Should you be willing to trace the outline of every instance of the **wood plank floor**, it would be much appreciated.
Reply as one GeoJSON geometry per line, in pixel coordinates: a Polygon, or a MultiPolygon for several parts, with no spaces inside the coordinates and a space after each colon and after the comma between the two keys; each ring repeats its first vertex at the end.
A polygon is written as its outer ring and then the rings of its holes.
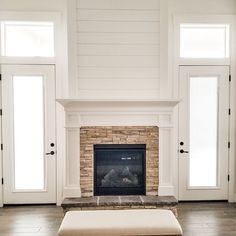
{"type": "Polygon", "coordinates": [[[181,225],[184,232],[184,236],[236,236],[236,205],[234,204],[222,203],[216,202],[214,203],[179,203],[178,208],[178,219],[181,225]]]}
{"type": "Polygon", "coordinates": [[[61,222],[63,218],[63,212],[61,207],[51,206],[19,206],[15,207],[9,206],[11,207],[6,207],[0,208],[0,236],[56,236],[61,222]]]}
{"type": "MultiPolygon", "coordinates": [[[[220,203],[179,203],[178,210],[179,215],[178,219],[184,231],[184,236],[236,236],[236,204],[220,203]]],[[[0,208],[0,236],[56,236],[59,227],[63,217],[63,213],[61,207],[51,206],[20,206],[16,207],[8,207],[0,208]]]]}

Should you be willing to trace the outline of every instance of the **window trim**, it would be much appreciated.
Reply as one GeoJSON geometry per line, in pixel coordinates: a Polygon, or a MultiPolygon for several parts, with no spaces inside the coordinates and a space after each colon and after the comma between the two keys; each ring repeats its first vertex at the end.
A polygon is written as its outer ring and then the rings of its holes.
{"type": "MultiPolygon", "coordinates": [[[[229,38],[230,30],[230,25],[228,24],[197,24],[199,23],[190,24],[180,23],[180,43],[179,48],[180,46],[180,53],[179,57],[181,58],[192,59],[224,59],[229,58],[230,42],[229,38]],[[198,30],[212,30],[216,29],[217,30],[221,30],[222,36],[224,36],[224,43],[220,45],[224,48],[224,54],[223,54],[220,56],[215,56],[217,57],[211,56],[210,53],[208,57],[206,53],[206,55],[202,57],[197,55],[198,56],[191,55],[187,56],[182,54],[186,54],[186,50],[182,50],[184,47],[184,45],[182,41],[182,32],[183,32],[187,29],[188,29],[193,31],[197,29],[198,30]]],[[[193,47],[193,51],[196,51],[196,47],[195,50],[193,47]]],[[[201,35],[204,37],[204,34],[201,35]]]]}
{"type": "Polygon", "coordinates": [[[2,20],[1,22],[0,20],[1,30],[1,40],[0,38],[1,46],[1,56],[4,57],[21,57],[19,58],[26,57],[32,57],[30,58],[38,57],[43,58],[41,57],[51,58],[55,58],[55,36],[54,38],[55,33],[54,26],[54,22],[52,21],[29,21],[23,21],[17,20],[19,21],[12,21],[14,20],[8,21],[2,20]],[[7,53],[7,47],[8,43],[6,39],[7,35],[7,31],[9,26],[18,27],[27,27],[32,26],[32,28],[35,27],[40,27],[44,26],[45,24],[45,27],[50,26],[53,34],[52,40],[51,40],[53,43],[53,55],[49,56],[31,55],[33,56],[10,55],[6,55],[7,53]]]}
{"type": "Polygon", "coordinates": [[[233,37],[233,21],[234,15],[194,15],[184,14],[182,15],[175,15],[173,16],[174,28],[174,47],[175,51],[174,52],[175,64],[180,65],[230,65],[231,63],[232,54],[233,48],[230,47],[232,47],[233,37]],[[180,55],[180,25],[182,24],[225,24],[229,25],[230,30],[229,31],[229,57],[227,58],[181,58],[180,55]]]}
{"type": "MultiPolygon", "coordinates": [[[[24,65],[22,64],[31,65],[55,65],[56,93],[56,98],[68,95],[69,91],[69,85],[70,79],[68,73],[67,57],[68,52],[66,47],[68,42],[67,41],[67,34],[68,34],[65,23],[66,17],[62,12],[58,11],[48,11],[44,12],[40,11],[33,11],[29,12],[21,11],[0,11],[0,21],[37,21],[54,22],[54,46],[55,56],[54,58],[38,57],[10,57],[0,56],[0,65],[6,64],[15,65],[24,65]],[[61,47],[61,45],[65,45],[65,47],[61,47]]],[[[56,167],[57,173],[57,205],[61,205],[63,190],[62,177],[62,166],[64,156],[63,147],[57,150],[58,160],[63,160],[58,162],[56,167]]],[[[60,105],[56,105],[56,118],[55,122],[57,123],[56,132],[62,134],[62,136],[57,138],[57,143],[63,143],[64,137],[63,130],[64,112],[60,105]]],[[[2,197],[4,188],[0,187],[0,207],[4,206],[2,197]]],[[[2,163],[0,160],[0,176],[2,176],[2,163]]],[[[0,29],[1,32],[1,26],[0,29]]],[[[1,126],[0,129],[1,132],[1,126]]]]}
{"type": "Polygon", "coordinates": [[[235,134],[236,126],[235,121],[236,117],[236,113],[235,109],[236,105],[236,57],[235,53],[236,47],[236,15],[223,15],[181,14],[173,14],[172,17],[172,37],[170,41],[169,47],[173,48],[173,49],[169,56],[173,57],[170,68],[173,76],[172,79],[173,84],[172,85],[174,95],[178,96],[179,92],[179,67],[187,65],[188,66],[208,66],[206,65],[215,66],[219,66],[224,65],[230,67],[231,80],[230,85],[230,102],[231,114],[229,117],[229,139],[231,146],[228,153],[229,155],[229,168],[228,173],[231,177],[228,187],[228,202],[236,202],[235,187],[235,162],[234,158],[236,151],[236,147],[235,143],[236,141],[235,134]],[[180,43],[179,39],[180,31],[180,23],[192,24],[196,23],[201,24],[229,24],[230,28],[230,32],[229,36],[230,42],[229,58],[223,59],[181,59],[179,56],[179,47],[180,43]]]}
{"type": "MultiPolygon", "coordinates": [[[[11,11],[9,12],[5,11],[1,11],[0,14],[0,23],[6,21],[36,22],[51,22],[54,24],[54,49],[55,55],[58,50],[59,46],[59,43],[55,40],[56,38],[60,38],[59,34],[59,30],[58,28],[61,23],[61,13],[57,12],[47,12],[49,13],[41,12],[17,12],[11,11]]],[[[1,52],[2,48],[0,47],[0,64],[56,64],[56,57],[41,57],[37,56],[33,57],[17,57],[5,56],[1,56],[2,54],[1,52]]],[[[0,29],[0,35],[2,35],[1,32],[1,26],[0,29]]]]}

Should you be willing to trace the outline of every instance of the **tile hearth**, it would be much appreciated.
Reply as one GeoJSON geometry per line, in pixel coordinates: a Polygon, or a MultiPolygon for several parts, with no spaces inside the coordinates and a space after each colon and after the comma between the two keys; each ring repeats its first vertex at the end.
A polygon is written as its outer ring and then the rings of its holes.
{"type": "Polygon", "coordinates": [[[133,196],[96,196],[92,197],[70,198],[65,198],[61,205],[65,213],[66,212],[72,210],[95,210],[104,209],[111,210],[132,209],[142,209],[147,208],[151,209],[160,208],[168,209],[172,210],[177,217],[177,200],[172,196],[147,196],[135,195],[133,196]]]}

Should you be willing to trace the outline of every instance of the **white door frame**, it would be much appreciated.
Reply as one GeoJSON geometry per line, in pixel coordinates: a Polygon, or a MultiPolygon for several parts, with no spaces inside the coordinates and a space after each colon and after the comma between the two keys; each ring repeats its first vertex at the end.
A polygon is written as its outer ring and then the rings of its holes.
{"type": "Polygon", "coordinates": [[[227,179],[228,171],[228,157],[229,119],[228,108],[229,110],[229,66],[180,66],[180,96],[183,96],[183,100],[179,105],[179,153],[178,157],[180,170],[179,177],[179,200],[223,200],[228,199],[228,186],[229,184],[227,179]],[[190,110],[190,78],[193,77],[197,78],[206,76],[210,78],[213,77],[217,78],[217,107],[217,155],[217,177],[216,186],[190,186],[189,180],[190,172],[190,162],[193,158],[190,147],[190,125],[189,120],[190,110]],[[187,153],[181,153],[181,150],[187,150],[187,153]],[[180,142],[184,143],[180,146],[180,142]]]}
{"type": "MultiPolygon", "coordinates": [[[[57,206],[60,206],[63,199],[63,193],[62,195],[63,187],[63,180],[64,178],[62,173],[64,173],[63,165],[65,156],[64,142],[65,138],[64,127],[65,118],[64,115],[65,113],[63,108],[55,100],[56,108],[56,121],[55,119],[56,127],[56,136],[57,150],[56,173],[56,202],[57,206]]],[[[5,62],[5,59],[0,57],[0,69],[2,64],[3,65],[11,65],[15,64],[22,65],[28,64],[26,65],[54,65],[55,67],[55,79],[57,82],[57,72],[58,70],[55,62],[55,59],[50,59],[45,63],[43,58],[39,58],[39,59],[32,58],[32,59],[31,63],[27,63],[30,61],[30,58],[26,58],[26,61],[24,58],[21,60],[14,58],[8,58],[5,62]]],[[[3,162],[2,152],[0,149],[0,203],[0,207],[3,207],[3,187],[2,183],[3,171],[3,162]]],[[[2,111],[2,81],[0,81],[0,108],[2,111]]],[[[2,116],[0,116],[0,144],[2,144],[2,116]]],[[[0,71],[0,76],[1,74],[1,70],[0,71]]]]}
{"type": "MultiPolygon", "coordinates": [[[[235,122],[236,118],[236,57],[235,53],[236,49],[236,15],[212,15],[190,14],[175,14],[172,19],[173,19],[169,26],[173,31],[169,31],[173,34],[172,40],[170,42],[169,47],[174,49],[169,56],[174,58],[172,63],[170,69],[173,75],[173,96],[179,97],[178,90],[179,92],[179,66],[186,66],[215,65],[226,65],[230,67],[231,82],[230,85],[230,102],[231,114],[229,118],[229,137],[231,145],[229,152],[229,173],[230,177],[229,186],[228,202],[236,202],[235,186],[235,171],[236,139],[235,134],[236,130],[236,126],[235,122]],[[230,24],[230,55],[228,59],[184,59],[179,57],[179,47],[180,43],[179,39],[180,33],[180,23],[195,23],[230,24]]],[[[176,189],[178,189],[178,185],[175,185],[176,189]]],[[[176,146],[178,147],[178,143],[176,146]]]]}
{"type": "Polygon", "coordinates": [[[55,107],[56,103],[55,98],[55,66],[51,65],[2,65],[2,101],[3,113],[2,117],[3,125],[2,129],[3,133],[3,137],[2,137],[4,145],[3,152],[3,165],[4,183],[3,187],[4,189],[3,200],[4,204],[14,204],[37,203],[56,203],[56,144],[55,107]],[[44,122],[43,126],[44,146],[44,152],[41,157],[44,159],[44,181],[44,188],[40,190],[33,190],[29,189],[23,190],[16,190],[14,186],[14,164],[15,160],[14,155],[15,150],[14,147],[14,126],[13,121],[14,115],[13,106],[14,108],[13,95],[13,79],[14,75],[32,76],[39,75],[43,80],[43,104],[44,122]],[[54,151],[55,155],[45,155],[44,153],[54,151]],[[52,141],[54,146],[49,146],[52,141]]]}
{"type": "MultiPolygon", "coordinates": [[[[67,18],[63,16],[61,12],[48,12],[36,11],[32,12],[18,11],[0,11],[0,22],[3,21],[49,21],[54,22],[55,37],[55,51],[56,57],[54,58],[24,57],[19,58],[13,57],[4,57],[0,55],[0,65],[7,64],[12,64],[43,65],[55,65],[56,90],[56,98],[67,97],[69,93],[69,81],[67,61],[67,52],[66,48],[61,47],[61,45],[67,45],[67,30],[65,26],[67,18]]],[[[60,206],[63,199],[64,159],[65,161],[65,146],[64,148],[65,138],[64,125],[65,119],[64,114],[65,114],[64,110],[60,104],[56,103],[56,120],[57,146],[58,144],[57,151],[57,205],[60,206]]],[[[4,206],[3,205],[2,197],[3,195],[3,189],[0,183],[0,207],[4,206]]],[[[2,161],[0,162],[0,180],[2,177],[2,161]]],[[[1,161],[2,159],[2,155],[0,150],[0,155],[1,161]]],[[[74,50],[70,50],[71,53],[75,51],[74,50]]],[[[0,143],[2,143],[0,134],[0,143]]],[[[73,12],[77,9],[73,8],[73,12]]],[[[2,107],[0,101],[0,109],[2,107]]],[[[72,75],[71,78],[75,78],[72,75]]],[[[1,126],[0,129],[1,132],[1,126]]]]}

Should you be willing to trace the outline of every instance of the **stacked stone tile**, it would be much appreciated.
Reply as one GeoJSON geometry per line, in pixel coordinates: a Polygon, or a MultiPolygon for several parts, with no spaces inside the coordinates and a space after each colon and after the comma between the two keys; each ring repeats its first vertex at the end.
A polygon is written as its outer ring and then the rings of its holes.
{"type": "Polygon", "coordinates": [[[158,168],[159,138],[159,134],[158,127],[154,126],[95,126],[91,127],[81,127],[80,134],[80,177],[81,191],[82,197],[89,197],[93,196],[93,162],[94,150],[93,145],[96,144],[146,144],[146,195],[158,195],[158,168]]]}

